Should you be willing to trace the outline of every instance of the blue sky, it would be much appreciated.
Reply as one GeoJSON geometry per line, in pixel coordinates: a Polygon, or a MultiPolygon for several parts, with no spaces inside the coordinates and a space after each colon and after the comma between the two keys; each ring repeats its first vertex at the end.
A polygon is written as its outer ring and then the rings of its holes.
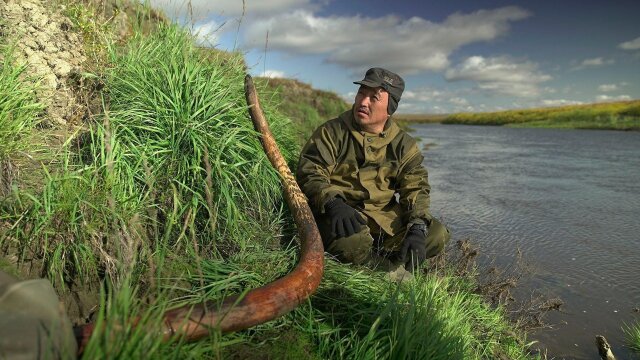
{"type": "Polygon", "coordinates": [[[251,74],[294,78],[310,84],[315,88],[334,91],[351,102],[357,88],[351,82],[360,80],[368,67],[380,66],[396,72],[405,78],[406,88],[398,111],[405,113],[446,113],[464,111],[483,111],[635,99],[640,99],[640,1],[459,1],[420,1],[246,0],[243,14],[243,0],[150,0],[152,6],[162,9],[172,19],[193,29],[201,44],[225,50],[238,50],[244,53],[251,74]]]}

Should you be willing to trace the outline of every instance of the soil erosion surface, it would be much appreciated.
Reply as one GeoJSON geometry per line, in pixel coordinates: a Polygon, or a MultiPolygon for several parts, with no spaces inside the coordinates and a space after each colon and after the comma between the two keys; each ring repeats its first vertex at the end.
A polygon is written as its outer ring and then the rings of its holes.
{"type": "Polygon", "coordinates": [[[28,64],[26,71],[28,75],[40,80],[41,87],[37,95],[40,102],[46,105],[47,120],[56,125],[63,125],[81,118],[84,112],[83,107],[79,105],[71,88],[71,81],[75,75],[79,73],[82,65],[86,58],[83,53],[81,40],[77,34],[73,32],[71,21],[60,13],[61,9],[44,1],[34,0],[0,1],[0,34],[5,37],[4,42],[15,45],[16,49],[15,54],[18,62],[28,64]]]}

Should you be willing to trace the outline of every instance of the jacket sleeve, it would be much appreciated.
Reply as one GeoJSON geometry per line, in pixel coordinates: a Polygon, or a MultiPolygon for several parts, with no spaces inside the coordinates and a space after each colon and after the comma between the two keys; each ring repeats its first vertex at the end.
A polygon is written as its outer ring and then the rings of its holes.
{"type": "Polygon", "coordinates": [[[301,189],[308,199],[313,210],[319,213],[324,213],[324,205],[330,200],[337,196],[344,198],[344,194],[330,183],[330,176],[336,164],[338,146],[336,137],[331,134],[330,127],[325,125],[317,129],[302,149],[296,173],[296,178],[301,189]]]}
{"type": "Polygon", "coordinates": [[[398,177],[397,188],[400,204],[403,210],[403,221],[407,228],[416,223],[423,223],[430,224],[432,217],[429,211],[430,201],[430,188],[427,169],[422,164],[424,158],[415,143],[413,143],[403,158],[398,177]]]}

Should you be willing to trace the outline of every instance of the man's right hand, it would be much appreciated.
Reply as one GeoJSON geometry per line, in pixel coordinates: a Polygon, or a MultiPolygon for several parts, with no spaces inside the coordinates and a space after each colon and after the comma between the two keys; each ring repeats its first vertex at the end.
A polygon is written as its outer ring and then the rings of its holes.
{"type": "Polygon", "coordinates": [[[325,206],[325,210],[331,219],[331,227],[333,232],[337,238],[348,237],[360,231],[362,226],[366,224],[367,222],[355,209],[345,203],[344,199],[337,197],[328,202],[325,206]]]}

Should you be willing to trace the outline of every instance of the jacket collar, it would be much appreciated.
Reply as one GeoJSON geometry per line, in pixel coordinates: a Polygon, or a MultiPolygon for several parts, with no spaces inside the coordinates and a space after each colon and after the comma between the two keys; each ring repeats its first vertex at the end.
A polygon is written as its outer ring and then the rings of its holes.
{"type": "Polygon", "coordinates": [[[361,144],[363,143],[365,137],[377,136],[376,144],[381,145],[386,145],[392,141],[399,133],[400,129],[393,119],[390,117],[385,124],[383,131],[379,134],[368,133],[368,132],[362,130],[355,120],[352,109],[349,109],[340,115],[339,117],[345,124],[354,138],[361,144]]]}

